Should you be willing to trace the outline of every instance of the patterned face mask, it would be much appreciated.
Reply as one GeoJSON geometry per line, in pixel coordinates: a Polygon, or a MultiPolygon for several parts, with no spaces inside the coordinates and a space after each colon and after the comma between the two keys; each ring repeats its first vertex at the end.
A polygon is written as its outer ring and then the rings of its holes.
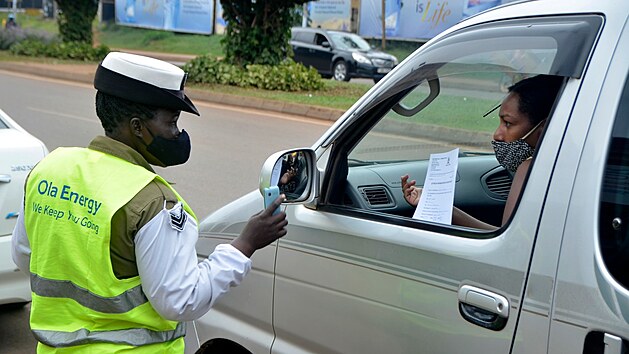
{"type": "Polygon", "coordinates": [[[492,143],[495,153],[496,158],[501,165],[507,170],[512,173],[514,173],[522,162],[532,156],[534,152],[534,149],[522,139],[519,139],[511,142],[506,142],[492,141],[492,143]]]}
{"type": "Polygon", "coordinates": [[[533,155],[534,149],[524,140],[542,124],[543,120],[542,120],[525,135],[521,138],[511,142],[492,141],[491,143],[494,149],[496,158],[501,165],[507,170],[512,173],[515,172],[521,163],[533,155]]]}

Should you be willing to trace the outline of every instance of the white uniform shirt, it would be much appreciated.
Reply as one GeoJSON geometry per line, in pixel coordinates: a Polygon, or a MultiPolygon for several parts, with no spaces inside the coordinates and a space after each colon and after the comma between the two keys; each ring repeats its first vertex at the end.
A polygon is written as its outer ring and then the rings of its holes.
{"type": "MultiPolygon", "coordinates": [[[[251,260],[229,244],[219,245],[208,258],[198,263],[195,245],[198,238],[198,228],[195,220],[178,203],[171,209],[165,208],[138,231],[135,237],[135,256],[143,291],[156,311],[166,319],[178,321],[189,321],[199,318],[207,312],[219,297],[227,292],[230,287],[239,285],[251,268],[251,260]],[[182,223],[173,222],[173,215],[180,216],[174,221],[182,221],[182,223]]],[[[12,259],[21,270],[29,272],[31,250],[24,223],[24,211],[22,207],[12,237],[12,259]]]]}

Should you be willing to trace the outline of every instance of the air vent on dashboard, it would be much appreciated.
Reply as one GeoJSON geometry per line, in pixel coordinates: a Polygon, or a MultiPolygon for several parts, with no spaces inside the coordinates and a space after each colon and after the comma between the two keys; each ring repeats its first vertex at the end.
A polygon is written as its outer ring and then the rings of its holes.
{"type": "Polygon", "coordinates": [[[360,187],[359,190],[365,200],[370,206],[377,207],[384,207],[393,205],[392,199],[386,189],[382,186],[370,186],[368,187],[360,187]]]}
{"type": "Polygon", "coordinates": [[[506,171],[501,171],[504,173],[499,173],[493,174],[487,177],[485,181],[488,190],[494,193],[503,198],[507,198],[510,190],[512,181],[511,178],[506,171]]]}

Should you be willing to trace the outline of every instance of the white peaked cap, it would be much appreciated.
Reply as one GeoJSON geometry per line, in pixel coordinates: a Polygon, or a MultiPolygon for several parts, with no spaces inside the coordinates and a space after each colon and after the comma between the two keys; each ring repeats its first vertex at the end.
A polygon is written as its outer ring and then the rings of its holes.
{"type": "Polygon", "coordinates": [[[119,52],[110,52],[100,64],[97,70],[94,81],[94,87],[98,90],[111,95],[132,101],[156,107],[187,111],[194,114],[199,115],[195,106],[183,92],[186,78],[186,73],[178,67],[167,62],[144,56],[119,52]]]}
{"type": "Polygon", "coordinates": [[[101,63],[103,67],[115,72],[158,87],[173,90],[180,90],[185,74],[183,70],[176,66],[167,62],[152,58],[133,54],[117,52],[110,52],[101,63]]]}

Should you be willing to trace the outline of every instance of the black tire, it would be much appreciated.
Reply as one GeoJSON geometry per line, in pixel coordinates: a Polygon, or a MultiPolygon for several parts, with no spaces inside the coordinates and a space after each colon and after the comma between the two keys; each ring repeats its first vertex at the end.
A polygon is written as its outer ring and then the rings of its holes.
{"type": "Polygon", "coordinates": [[[338,60],[334,65],[333,70],[333,79],[339,81],[349,81],[350,79],[346,62],[342,60],[338,60]]]}

